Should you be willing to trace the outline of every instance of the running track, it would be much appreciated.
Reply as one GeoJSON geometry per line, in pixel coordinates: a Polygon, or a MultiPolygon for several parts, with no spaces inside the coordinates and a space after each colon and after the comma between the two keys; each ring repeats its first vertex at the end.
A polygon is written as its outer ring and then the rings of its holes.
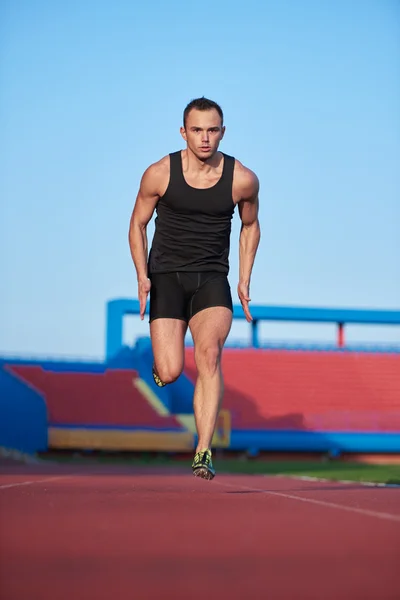
{"type": "Polygon", "coordinates": [[[400,593],[400,489],[306,481],[276,477],[218,475],[211,483],[197,479],[187,470],[163,471],[108,467],[1,466],[0,476],[0,600],[215,600],[331,600],[399,600],[400,593]]]}

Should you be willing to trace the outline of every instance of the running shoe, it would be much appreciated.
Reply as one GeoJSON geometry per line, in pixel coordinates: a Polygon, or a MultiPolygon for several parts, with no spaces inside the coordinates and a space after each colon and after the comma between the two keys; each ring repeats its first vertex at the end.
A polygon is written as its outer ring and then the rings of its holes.
{"type": "Polygon", "coordinates": [[[209,480],[213,479],[215,475],[215,470],[212,463],[212,453],[208,448],[207,450],[196,452],[192,465],[193,474],[198,477],[209,480]]]}

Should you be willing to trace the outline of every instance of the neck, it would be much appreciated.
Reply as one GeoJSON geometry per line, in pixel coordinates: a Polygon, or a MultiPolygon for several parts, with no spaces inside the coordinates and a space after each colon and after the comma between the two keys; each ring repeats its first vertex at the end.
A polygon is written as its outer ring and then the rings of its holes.
{"type": "Polygon", "coordinates": [[[182,153],[183,160],[185,161],[188,169],[192,172],[196,171],[205,173],[209,172],[219,166],[222,158],[222,154],[217,150],[214,155],[209,158],[205,160],[201,160],[187,147],[182,153]]]}

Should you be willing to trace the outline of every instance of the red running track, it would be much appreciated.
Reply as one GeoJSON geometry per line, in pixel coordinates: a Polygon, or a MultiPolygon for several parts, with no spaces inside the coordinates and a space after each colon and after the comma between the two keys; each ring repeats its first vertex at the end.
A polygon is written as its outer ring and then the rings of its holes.
{"type": "Polygon", "coordinates": [[[115,468],[3,467],[0,472],[0,600],[187,600],[258,600],[262,599],[279,600],[398,600],[400,596],[400,489],[321,482],[275,477],[219,475],[211,482],[195,479],[188,470],[163,471],[115,468]]]}

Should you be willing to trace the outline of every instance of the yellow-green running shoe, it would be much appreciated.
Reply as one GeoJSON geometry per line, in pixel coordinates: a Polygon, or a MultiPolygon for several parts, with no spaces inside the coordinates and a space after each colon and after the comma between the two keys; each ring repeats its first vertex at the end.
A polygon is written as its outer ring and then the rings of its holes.
{"type": "Polygon", "coordinates": [[[209,480],[213,479],[215,475],[215,470],[212,463],[212,453],[208,448],[207,450],[203,450],[196,453],[193,461],[192,466],[193,474],[198,477],[209,480]]]}
{"type": "Polygon", "coordinates": [[[153,378],[155,382],[158,387],[163,387],[166,385],[160,378],[156,373],[154,365],[153,364],[152,370],[153,378]]]}

